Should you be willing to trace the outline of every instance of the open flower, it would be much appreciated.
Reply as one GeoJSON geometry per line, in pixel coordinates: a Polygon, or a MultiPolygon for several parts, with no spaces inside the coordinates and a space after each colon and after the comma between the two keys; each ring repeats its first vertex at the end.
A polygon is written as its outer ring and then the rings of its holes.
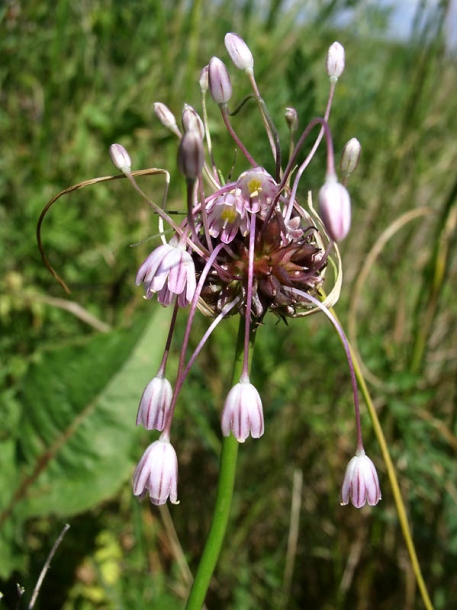
{"type": "Polygon", "coordinates": [[[169,244],[164,244],[155,249],[142,264],[136,276],[136,285],[145,284],[145,295],[148,300],[155,294],[164,291],[158,298],[162,305],[168,305],[175,294],[179,296],[178,302],[182,306],[186,306],[193,298],[196,286],[195,267],[191,256],[180,242],[176,246],[176,240],[171,240],[169,244]]]}
{"type": "Polygon", "coordinates": [[[143,497],[148,493],[152,503],[158,505],[165,504],[168,498],[172,503],[177,504],[177,492],[178,466],[176,453],[169,440],[164,438],[154,442],[149,445],[135,470],[133,478],[133,492],[135,496],[143,497]]]}
{"type": "Polygon", "coordinates": [[[350,500],[356,508],[360,508],[367,503],[371,506],[376,505],[381,499],[381,492],[377,472],[373,463],[363,450],[359,450],[356,454],[350,461],[347,467],[341,493],[341,505],[347,505],[350,500]]]}
{"type": "Polygon", "coordinates": [[[249,225],[245,206],[245,202],[238,188],[234,190],[220,195],[211,202],[208,206],[208,214],[209,232],[211,236],[215,238],[219,236],[222,242],[228,244],[233,241],[239,231],[242,236],[247,236],[249,225]]]}

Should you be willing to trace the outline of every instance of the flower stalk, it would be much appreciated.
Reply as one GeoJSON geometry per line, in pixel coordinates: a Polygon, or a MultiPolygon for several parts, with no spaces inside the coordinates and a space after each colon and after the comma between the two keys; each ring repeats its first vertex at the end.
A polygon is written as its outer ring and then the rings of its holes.
{"type": "MultiPolygon", "coordinates": [[[[217,492],[212,521],[205,546],[186,605],[186,610],[201,610],[221,551],[229,520],[235,481],[237,457],[239,444],[234,435],[223,436],[217,492]]],[[[244,363],[244,352],[245,332],[243,320],[240,319],[232,378],[232,383],[236,382],[242,374],[244,363]]],[[[256,329],[251,326],[249,338],[249,346],[250,362],[252,359],[253,351],[256,333],[256,329]]]]}

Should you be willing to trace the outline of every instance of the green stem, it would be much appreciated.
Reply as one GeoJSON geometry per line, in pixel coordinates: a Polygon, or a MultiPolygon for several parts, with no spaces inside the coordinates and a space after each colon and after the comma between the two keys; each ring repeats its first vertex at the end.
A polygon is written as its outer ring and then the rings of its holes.
{"type": "MultiPolygon", "coordinates": [[[[235,481],[237,457],[239,444],[233,435],[223,438],[220,465],[220,469],[216,499],[213,518],[206,543],[187,603],[186,610],[201,610],[204,604],[207,591],[221,551],[229,519],[235,481]]],[[[232,380],[232,385],[238,382],[242,372],[243,360],[245,323],[244,319],[240,318],[232,380]]],[[[252,358],[255,336],[255,328],[250,331],[250,341],[249,358],[252,358]]]]}

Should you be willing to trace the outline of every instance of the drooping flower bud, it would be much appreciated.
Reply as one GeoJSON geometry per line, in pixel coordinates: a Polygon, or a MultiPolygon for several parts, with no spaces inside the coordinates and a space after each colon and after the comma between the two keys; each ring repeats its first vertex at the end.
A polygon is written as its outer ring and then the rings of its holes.
{"type": "Polygon", "coordinates": [[[147,430],[154,430],[163,431],[168,415],[169,415],[173,392],[170,382],[165,378],[158,374],[146,387],[141,398],[138,411],[136,423],[138,425],[142,424],[147,430]]]}
{"type": "Polygon", "coordinates": [[[168,497],[173,504],[178,504],[177,497],[178,463],[176,453],[168,438],[161,438],[157,441],[153,442],[146,450],[135,470],[133,478],[133,495],[142,497],[148,493],[153,504],[158,505],[166,504],[168,497]]]}
{"type": "Polygon", "coordinates": [[[234,33],[227,33],[224,40],[227,51],[235,66],[241,70],[252,70],[254,65],[254,61],[252,53],[247,45],[241,37],[234,33]]]}
{"type": "Polygon", "coordinates": [[[340,164],[340,168],[345,178],[348,178],[355,170],[358,164],[361,152],[361,145],[357,138],[351,138],[346,144],[343,149],[340,164]]]}
{"type": "Polygon", "coordinates": [[[182,120],[183,128],[185,132],[192,130],[196,131],[200,136],[202,140],[204,138],[205,132],[203,121],[193,107],[185,103],[182,114],[182,120]]]}
{"type": "Polygon", "coordinates": [[[350,461],[347,467],[341,493],[341,505],[347,505],[350,500],[356,508],[360,508],[367,503],[371,506],[376,505],[381,499],[381,492],[377,473],[374,464],[368,457],[363,450],[355,452],[356,454],[350,461]]]}
{"type": "Polygon", "coordinates": [[[218,57],[213,57],[210,62],[208,68],[209,89],[212,97],[215,102],[220,105],[223,104],[227,104],[232,95],[232,88],[229,73],[224,63],[218,57]]]}
{"type": "Polygon", "coordinates": [[[186,132],[181,140],[178,152],[177,162],[179,171],[187,178],[191,180],[196,180],[201,172],[204,162],[204,151],[201,137],[199,133],[194,130],[191,130],[186,132]]]}
{"type": "Polygon", "coordinates": [[[129,174],[131,170],[132,163],[129,155],[126,149],[122,145],[115,143],[110,146],[109,151],[110,156],[114,166],[125,174],[129,174]]]}
{"type": "Polygon", "coordinates": [[[351,220],[351,206],[349,194],[347,190],[342,184],[338,182],[335,174],[328,174],[325,183],[321,188],[319,192],[319,198],[320,216],[327,233],[332,240],[337,241],[344,239],[349,231],[351,220]]]}
{"type": "Polygon", "coordinates": [[[289,107],[287,109],[286,107],[285,118],[286,122],[291,132],[295,132],[298,128],[299,121],[298,120],[298,115],[296,109],[289,107]]]}
{"type": "Polygon", "coordinates": [[[160,102],[156,102],[154,105],[154,111],[156,115],[162,124],[168,129],[180,137],[181,135],[174,115],[169,109],[166,105],[160,102]]]}
{"type": "Polygon", "coordinates": [[[231,389],[228,395],[223,409],[221,426],[223,435],[228,436],[232,433],[239,442],[244,442],[250,434],[253,438],[258,438],[262,436],[264,432],[264,424],[262,402],[259,394],[255,387],[251,384],[248,379],[243,379],[231,389]]]}
{"type": "Polygon", "coordinates": [[[345,66],[345,54],[344,47],[338,42],[334,42],[330,47],[327,54],[326,63],[327,74],[329,75],[331,82],[336,83],[338,79],[343,73],[345,66]]]}

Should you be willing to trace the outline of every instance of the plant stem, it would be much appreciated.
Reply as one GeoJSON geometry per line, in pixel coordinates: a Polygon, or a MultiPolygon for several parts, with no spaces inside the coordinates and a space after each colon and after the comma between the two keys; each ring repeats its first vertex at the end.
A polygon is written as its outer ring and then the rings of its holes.
{"type": "MultiPolygon", "coordinates": [[[[221,551],[229,519],[235,480],[238,449],[238,443],[232,434],[223,438],[220,462],[220,468],[215,506],[211,525],[206,543],[187,603],[186,610],[201,610],[204,604],[207,591],[221,551]]],[[[245,323],[244,319],[240,318],[232,380],[232,385],[238,382],[242,372],[244,348],[244,339],[245,323]]],[[[256,329],[251,327],[249,341],[250,345],[249,354],[250,360],[252,356],[256,329]]]]}

